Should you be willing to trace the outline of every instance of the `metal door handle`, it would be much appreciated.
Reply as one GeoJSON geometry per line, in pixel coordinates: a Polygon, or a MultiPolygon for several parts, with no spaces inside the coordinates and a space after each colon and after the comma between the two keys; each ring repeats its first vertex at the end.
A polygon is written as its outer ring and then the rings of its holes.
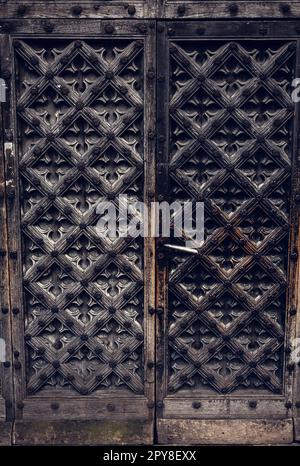
{"type": "Polygon", "coordinates": [[[183,246],[181,246],[173,244],[164,244],[164,248],[165,247],[169,249],[173,249],[183,253],[192,254],[198,254],[198,250],[196,249],[183,246]]]}

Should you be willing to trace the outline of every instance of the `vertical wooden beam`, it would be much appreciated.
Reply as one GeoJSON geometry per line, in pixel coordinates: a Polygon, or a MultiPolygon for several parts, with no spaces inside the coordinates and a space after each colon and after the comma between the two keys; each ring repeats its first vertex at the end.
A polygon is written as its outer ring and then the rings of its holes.
{"type": "Polygon", "coordinates": [[[9,293],[10,287],[10,280],[8,266],[9,257],[7,225],[7,196],[6,185],[5,162],[5,156],[9,155],[10,147],[13,142],[9,140],[11,136],[9,133],[5,124],[10,105],[10,98],[12,82],[12,76],[10,64],[6,52],[9,41],[9,35],[0,35],[1,78],[5,80],[6,87],[6,101],[1,103],[1,123],[3,130],[1,133],[0,152],[0,256],[0,338],[4,340],[1,344],[3,352],[2,354],[3,360],[0,361],[0,374],[1,384],[0,407],[0,444],[11,444],[11,424],[14,414],[12,373],[12,353],[11,330],[11,306],[9,293]]]}
{"type": "MultiPolygon", "coordinates": [[[[300,119],[299,104],[295,106],[296,110],[294,128],[295,135],[294,142],[294,169],[293,198],[294,202],[293,209],[293,216],[294,226],[293,230],[294,240],[293,248],[298,255],[295,265],[290,277],[291,287],[291,294],[290,317],[293,327],[292,326],[293,343],[292,348],[293,352],[291,356],[290,367],[294,372],[293,401],[294,430],[295,436],[295,441],[300,441],[300,259],[299,261],[300,253],[300,192],[300,126],[299,128],[300,119]]],[[[297,43],[297,49],[296,78],[300,77],[300,61],[299,57],[300,51],[300,41],[298,38],[297,43]]]]}

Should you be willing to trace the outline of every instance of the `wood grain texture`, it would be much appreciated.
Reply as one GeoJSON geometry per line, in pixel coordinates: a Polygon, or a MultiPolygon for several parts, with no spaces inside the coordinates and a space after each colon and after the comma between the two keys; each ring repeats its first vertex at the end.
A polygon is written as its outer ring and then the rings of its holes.
{"type": "Polygon", "coordinates": [[[150,18],[155,17],[157,9],[157,0],[144,0],[127,2],[126,0],[121,0],[103,1],[96,2],[88,0],[84,0],[74,3],[74,1],[35,1],[37,2],[26,1],[22,2],[14,0],[0,4],[0,16],[4,18],[43,18],[47,19],[52,18],[95,18],[99,19],[106,18],[122,18],[126,19],[143,18],[150,18]]]}
{"type": "Polygon", "coordinates": [[[0,446],[10,446],[11,444],[12,438],[11,433],[12,435],[12,422],[10,422],[0,421],[0,446]]]}
{"type": "Polygon", "coordinates": [[[225,41],[219,24],[211,24],[210,35],[215,30],[215,39],[221,33],[220,42],[199,37],[196,22],[159,23],[159,60],[164,63],[164,80],[158,84],[158,117],[159,121],[157,178],[161,197],[180,202],[187,199],[204,202],[206,240],[198,251],[198,257],[172,252],[158,261],[159,286],[158,293],[159,305],[164,311],[158,320],[158,361],[163,369],[158,374],[158,417],[178,418],[235,417],[290,417],[292,412],[292,372],[288,355],[295,328],[289,310],[294,302],[293,292],[295,261],[283,262],[274,256],[287,257],[290,251],[296,249],[294,230],[297,220],[288,200],[294,195],[290,187],[294,188],[297,173],[293,147],[287,145],[283,152],[276,141],[277,128],[285,128],[292,140],[296,133],[294,109],[289,93],[285,91],[284,103],[279,104],[277,97],[282,90],[281,69],[291,53],[290,67],[284,86],[289,86],[290,76],[295,76],[296,42],[287,40],[281,43],[271,59],[267,50],[273,42],[257,40],[253,46],[239,39],[239,23],[225,25],[228,35],[225,41]],[[281,207],[277,210],[274,194],[284,189],[281,207]],[[280,178],[275,175],[282,161],[285,167],[280,178]],[[272,174],[270,180],[266,168],[272,159],[272,174]],[[278,108],[272,116],[267,101],[278,108]],[[279,223],[274,219],[278,212],[281,218],[279,223]],[[242,84],[238,76],[245,71],[242,84]],[[258,102],[265,107],[261,115],[258,102]],[[276,117],[282,113],[286,122],[276,117]],[[286,292],[291,282],[291,296],[286,292]],[[265,55],[259,64],[256,57],[265,55]],[[254,104],[249,112],[250,101],[254,104]]]}
{"type": "MultiPolygon", "coordinates": [[[[19,355],[13,366],[15,371],[15,396],[16,418],[36,419],[43,415],[45,419],[114,419],[113,428],[129,419],[138,419],[138,425],[146,424],[149,433],[153,425],[154,373],[147,363],[154,360],[154,318],[148,316],[148,305],[154,305],[154,249],[150,242],[143,242],[143,238],[111,242],[97,238],[95,217],[90,217],[96,201],[106,197],[115,201],[122,192],[139,199],[148,198],[148,189],[154,189],[149,180],[154,171],[154,142],[143,138],[143,134],[153,129],[155,110],[155,82],[148,79],[149,70],[155,70],[155,23],[143,29],[139,21],[104,23],[102,32],[81,40],[55,38],[43,43],[35,38],[31,43],[21,37],[14,50],[8,43],[6,50],[7,62],[13,64],[12,54],[16,53],[16,70],[11,66],[12,88],[5,123],[8,129],[13,128],[16,119],[18,135],[14,159],[6,162],[8,176],[15,188],[13,200],[8,211],[10,227],[10,250],[19,252],[10,263],[10,272],[16,286],[11,291],[12,305],[19,311],[13,313],[13,344],[19,355]],[[48,60],[47,47],[55,54],[55,65],[48,60]],[[33,83],[28,73],[28,59],[35,77],[33,83]],[[63,53],[56,57],[55,46],[62,44],[63,53]],[[39,208],[33,199],[33,192],[40,197],[39,208]],[[38,218],[46,220],[46,230],[39,222],[38,218]],[[64,251],[56,249],[66,240],[64,251]],[[67,242],[65,233],[73,233],[67,242]],[[144,296],[144,278],[148,283],[144,296]],[[36,48],[42,46],[41,55],[36,48]],[[42,361],[43,371],[37,363],[42,361]],[[23,244],[22,257],[20,239],[23,244]]],[[[85,20],[78,29],[73,21],[66,21],[64,33],[92,34],[93,29],[85,20]]],[[[120,427],[119,437],[110,437],[125,443],[126,428],[120,427]]],[[[134,435],[129,422],[128,435],[134,435]]]]}
{"type": "Polygon", "coordinates": [[[172,19],[180,17],[182,19],[203,19],[207,18],[212,19],[220,19],[224,18],[239,19],[245,18],[249,19],[254,18],[287,18],[291,19],[299,17],[300,11],[300,7],[299,2],[284,2],[286,9],[282,8],[283,2],[276,1],[267,1],[263,2],[245,1],[234,2],[226,1],[206,1],[202,2],[190,1],[185,2],[166,2],[159,11],[160,16],[168,19],[172,19]],[[185,8],[184,14],[180,14],[178,11],[178,6],[184,4],[185,8]],[[238,9],[231,10],[233,3],[238,9]]]}
{"type": "MultiPolygon", "coordinates": [[[[293,249],[298,252],[298,256],[294,266],[290,272],[290,276],[289,280],[292,285],[290,291],[290,316],[288,322],[293,339],[291,346],[293,352],[291,353],[289,363],[293,373],[293,379],[292,396],[294,409],[293,411],[295,427],[295,440],[299,440],[300,434],[299,430],[300,404],[300,331],[300,261],[299,257],[300,237],[300,214],[299,203],[295,201],[293,208],[293,234],[292,238],[293,242],[293,249]]],[[[299,148],[299,130],[300,118],[299,105],[296,106],[295,125],[294,129],[296,138],[294,141],[295,148],[298,148],[295,153],[295,157],[297,161],[297,167],[294,171],[293,185],[295,198],[296,200],[300,191],[300,170],[299,163],[300,157],[299,148]]],[[[300,70],[300,61],[298,52],[296,67],[296,76],[299,76],[300,70]]]]}
{"type": "Polygon", "coordinates": [[[294,439],[296,442],[300,442],[300,417],[295,417],[294,420],[294,439]]]}
{"type": "Polygon", "coordinates": [[[117,445],[134,445],[151,444],[153,440],[151,423],[140,421],[115,422],[108,419],[104,421],[74,421],[30,422],[16,421],[13,433],[13,444],[18,445],[117,445]]]}
{"type": "Polygon", "coordinates": [[[272,421],[268,420],[243,420],[239,419],[225,420],[203,420],[199,421],[193,420],[158,420],[158,444],[167,444],[208,445],[212,444],[217,445],[230,445],[276,444],[288,444],[293,442],[293,424],[292,419],[288,419],[272,421]]]}
{"type": "Polygon", "coordinates": [[[9,35],[0,35],[0,42],[1,70],[1,76],[6,77],[5,83],[7,87],[6,92],[6,102],[1,103],[1,126],[3,129],[1,136],[0,151],[0,229],[1,233],[0,242],[1,255],[0,260],[0,337],[4,339],[5,343],[5,358],[9,366],[0,363],[0,420],[9,420],[13,418],[13,395],[12,372],[12,344],[11,337],[12,333],[11,324],[11,305],[9,293],[10,287],[9,262],[8,231],[7,232],[8,210],[9,204],[8,193],[10,186],[8,182],[9,176],[5,169],[5,164],[8,157],[13,159],[13,152],[10,150],[4,151],[5,143],[11,139],[11,134],[7,125],[10,101],[11,89],[11,78],[10,65],[7,53],[9,39],[9,35]]]}
{"type": "Polygon", "coordinates": [[[96,3],[88,0],[79,0],[75,6],[73,1],[64,1],[58,2],[50,0],[46,4],[42,1],[33,2],[24,0],[22,2],[15,0],[14,1],[4,2],[0,4],[0,15],[4,18],[72,18],[76,17],[85,18],[116,18],[133,19],[131,18],[186,19],[190,18],[197,19],[202,19],[227,18],[231,19],[248,18],[281,18],[288,19],[297,17],[300,13],[300,9],[299,2],[295,1],[282,2],[280,1],[266,1],[268,2],[254,1],[231,2],[229,1],[191,1],[187,0],[179,1],[155,0],[109,1],[111,2],[100,1],[96,3]],[[232,7],[232,4],[237,5],[237,9],[232,7]]]}
{"type": "Polygon", "coordinates": [[[218,397],[207,399],[195,396],[194,400],[191,399],[169,398],[164,399],[164,417],[172,419],[175,415],[177,419],[210,419],[217,418],[228,419],[232,418],[257,419],[281,419],[289,416],[289,412],[285,405],[285,399],[262,399],[257,400],[257,404],[255,410],[248,405],[252,397],[242,399],[226,397],[222,398],[218,397]],[[202,403],[198,409],[194,408],[196,402],[202,403]]]}
{"type": "MultiPolygon", "coordinates": [[[[2,371],[4,391],[0,404],[0,420],[16,418],[13,439],[14,444],[152,444],[154,412],[158,417],[158,436],[160,443],[221,444],[292,443],[292,414],[295,418],[296,440],[300,439],[299,366],[291,368],[290,347],[293,337],[300,335],[299,307],[299,259],[287,264],[287,252],[299,250],[299,209],[293,205],[300,178],[295,161],[300,111],[289,108],[286,75],[299,74],[299,58],[294,69],[294,53],[299,57],[300,2],[287,2],[291,9],[281,8],[282,2],[240,2],[234,15],[228,6],[232,2],[148,1],[132,2],[131,14],[124,1],[100,2],[97,10],[93,2],[81,1],[82,11],[75,14],[72,2],[30,2],[0,3],[0,31],[17,35],[15,68],[12,36],[2,34],[1,59],[10,72],[7,106],[3,105],[3,128],[13,131],[17,157],[7,157],[0,181],[5,200],[1,212],[3,225],[10,224],[8,241],[4,227],[1,247],[12,256],[3,259],[1,306],[20,311],[1,316],[1,330],[8,338],[10,367],[2,371]],[[160,257],[155,271],[156,256],[163,252],[162,242],[146,238],[142,265],[138,271],[121,247],[97,246],[84,217],[84,203],[96,191],[115,196],[144,170],[138,192],[146,201],[174,199],[178,193],[194,200],[202,195],[214,199],[209,208],[218,220],[213,239],[195,272],[195,262],[173,257],[173,278],[169,276],[167,257],[160,257]],[[106,272],[99,259],[90,259],[88,250],[105,255],[108,263],[116,265],[133,295],[135,285],[146,285],[137,306],[143,310],[143,335],[137,330],[134,318],[120,320],[132,333],[125,346],[124,354],[132,354],[143,345],[146,357],[138,362],[141,376],[130,375],[121,366],[118,381],[129,385],[129,396],[111,387],[107,367],[103,377],[98,361],[113,369],[117,367],[106,350],[94,366],[90,362],[97,347],[93,339],[100,329],[101,339],[117,340],[112,328],[94,327],[93,305],[77,297],[102,291],[94,296],[107,324],[113,314],[131,304],[132,295],[112,306],[108,283],[116,269],[106,272]],[[265,221],[271,211],[279,223],[258,245],[239,230],[243,220],[263,206],[263,219],[256,214],[252,223],[265,221]],[[53,206],[61,212],[64,223],[71,219],[73,235],[68,243],[51,241],[44,227],[53,221],[53,206]],[[88,126],[105,141],[96,177],[91,152],[84,158],[82,149],[88,126]],[[130,127],[129,143],[140,132],[143,150],[128,161],[123,141],[115,142],[130,127]],[[227,185],[227,169],[239,189],[248,193],[243,212],[227,185]],[[60,164],[59,180],[53,189],[47,168],[54,160],[60,164]],[[278,154],[277,139],[271,140],[280,126],[285,147],[293,139],[293,148],[278,154]],[[88,371],[98,377],[79,376],[79,366],[88,353],[88,371]],[[12,181],[15,197],[6,204],[4,181],[12,181]],[[56,292],[66,278],[65,272],[73,277],[60,294],[57,319],[56,292]],[[79,264],[82,250],[90,273],[87,280],[79,264]],[[110,67],[104,56],[116,53],[119,57],[110,67]],[[224,210],[227,196],[238,214],[224,210]],[[178,20],[158,23],[145,19],[152,17],[178,20]],[[131,174],[122,187],[124,163],[131,174]],[[238,149],[232,154],[233,135],[238,133],[238,149]],[[195,140],[184,156],[182,148],[188,139],[195,140]],[[50,216],[37,231],[38,220],[50,211],[50,216]],[[290,222],[284,203],[292,199],[290,222]],[[292,191],[280,187],[283,180],[291,181],[292,191]],[[253,50],[241,39],[255,38],[253,50]],[[15,396],[13,401],[11,373],[15,378],[15,396]],[[169,133],[176,151],[168,150],[169,133]],[[201,159],[201,144],[210,160],[201,159]],[[203,325],[196,325],[199,313],[204,316],[203,325]],[[74,348],[79,357],[69,365],[74,348]],[[198,57],[210,56],[203,67],[198,57]],[[100,41],[106,51],[103,55],[95,41],[100,41]],[[18,5],[30,5],[21,15],[18,5]],[[260,21],[264,18],[280,18],[284,21],[260,21]],[[78,199],[80,189],[86,191],[85,199],[78,199]],[[108,388],[98,393],[98,382],[108,388]],[[256,120],[262,118],[260,104],[268,121],[256,120]],[[223,125],[231,112],[229,128],[223,125]],[[273,285],[266,280],[271,269],[273,285]],[[89,351],[80,349],[89,340],[89,351]],[[144,49],[140,59],[135,47],[144,49]],[[48,53],[55,55],[54,62],[47,59],[48,53]],[[262,295],[257,306],[255,292],[262,295]],[[270,199],[276,187],[278,198],[270,199]],[[13,285],[9,297],[9,276],[13,285]],[[100,272],[101,281],[93,286],[100,272]],[[200,21],[207,18],[225,21],[200,21]],[[212,144],[216,127],[219,132],[212,144]],[[117,189],[110,189],[117,179],[117,189]],[[139,335],[140,344],[132,340],[139,335]],[[136,124],[140,114],[143,123],[136,124]],[[74,187],[75,178],[82,181],[74,187]],[[204,91],[199,97],[199,85],[204,91]]],[[[1,423],[0,442],[10,443],[11,423],[1,423]]],[[[123,351],[116,351],[119,367],[124,363],[123,351]]]]}

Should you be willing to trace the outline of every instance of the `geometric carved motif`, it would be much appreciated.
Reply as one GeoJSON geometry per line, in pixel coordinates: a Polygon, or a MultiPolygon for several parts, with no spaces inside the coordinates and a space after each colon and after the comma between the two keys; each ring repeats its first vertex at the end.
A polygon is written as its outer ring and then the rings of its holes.
{"type": "Polygon", "coordinates": [[[294,75],[295,59],[295,43],[258,41],[254,43],[237,42],[175,41],[170,44],[170,188],[173,201],[188,200],[205,201],[205,241],[197,256],[169,254],[169,364],[168,389],[170,393],[197,389],[202,392],[236,393],[247,390],[261,390],[266,393],[281,393],[283,389],[283,355],[289,221],[289,204],[293,105],[291,101],[289,84],[294,75]]]}
{"type": "Polygon", "coordinates": [[[43,390],[62,389],[85,395],[107,389],[124,390],[138,394],[143,393],[143,299],[143,243],[141,239],[118,238],[114,240],[98,237],[96,229],[98,218],[95,210],[99,201],[115,199],[122,192],[132,199],[143,200],[143,53],[141,40],[95,40],[19,41],[16,46],[19,80],[17,84],[20,182],[22,226],[25,334],[27,357],[27,393],[35,394],[43,390]]]}

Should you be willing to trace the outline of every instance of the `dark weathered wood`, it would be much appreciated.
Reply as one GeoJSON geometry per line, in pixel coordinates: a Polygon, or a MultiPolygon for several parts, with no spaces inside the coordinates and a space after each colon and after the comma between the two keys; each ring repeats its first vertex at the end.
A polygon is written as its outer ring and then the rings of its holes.
{"type": "MultiPolygon", "coordinates": [[[[289,295],[289,314],[288,323],[291,333],[294,338],[291,345],[293,351],[290,355],[288,361],[292,370],[293,383],[291,396],[293,399],[294,411],[293,409],[294,423],[294,430],[295,440],[298,440],[300,435],[299,430],[300,406],[300,327],[299,294],[300,286],[299,275],[300,271],[299,264],[299,255],[293,267],[291,267],[289,280],[291,284],[289,295]]],[[[300,221],[299,202],[298,202],[300,190],[299,145],[299,129],[300,117],[299,106],[296,105],[295,119],[294,124],[294,155],[295,161],[293,177],[292,181],[293,185],[294,202],[292,206],[291,224],[292,224],[291,250],[299,251],[300,231],[300,221]]],[[[296,65],[296,77],[300,72],[299,47],[299,40],[298,42],[298,49],[296,65]]]]}
{"type": "MultiPolygon", "coordinates": [[[[53,28],[50,33],[45,30],[45,21],[42,19],[6,19],[0,17],[0,33],[4,33],[8,30],[13,34],[40,34],[50,38],[57,35],[73,34],[77,36],[85,37],[87,35],[102,34],[107,37],[110,35],[105,31],[113,24],[115,29],[111,34],[115,38],[120,34],[138,35],[150,24],[149,21],[143,19],[126,21],[103,19],[104,20],[70,18],[70,19],[61,18],[50,21],[53,28]]],[[[188,35],[195,35],[195,37],[204,38],[208,36],[214,36],[224,38],[232,35],[239,36],[244,39],[251,36],[263,38],[268,37],[299,37],[300,33],[300,19],[294,18],[292,20],[279,22],[275,20],[271,21],[261,21],[254,19],[249,21],[243,20],[234,22],[225,20],[215,21],[192,21],[188,22],[188,35]]],[[[186,21],[164,22],[169,34],[172,38],[173,30],[176,29],[176,36],[186,36],[186,21]]]]}
{"type": "Polygon", "coordinates": [[[3,431],[3,442],[7,441],[7,434],[10,429],[10,423],[6,426],[4,420],[8,421],[12,419],[14,414],[13,399],[12,366],[11,315],[11,311],[9,291],[10,285],[10,278],[8,266],[9,258],[7,222],[7,204],[8,200],[7,195],[9,188],[8,178],[5,172],[5,157],[11,157],[11,150],[12,146],[11,135],[6,124],[8,118],[11,92],[10,77],[10,68],[7,59],[6,51],[8,46],[9,39],[7,35],[1,35],[0,40],[1,72],[7,86],[6,93],[6,102],[1,102],[1,124],[0,161],[0,245],[1,252],[0,259],[0,338],[5,340],[5,361],[0,361],[0,415],[1,427],[3,431]]]}
{"type": "MultiPolygon", "coordinates": [[[[194,38],[190,40],[203,40],[207,37],[216,37],[222,40],[232,37],[243,39],[247,41],[251,37],[259,38],[263,39],[267,38],[286,37],[299,37],[300,33],[300,20],[296,18],[289,21],[279,21],[273,20],[265,21],[267,20],[260,21],[256,19],[251,20],[231,21],[224,20],[216,21],[169,21],[162,23],[162,28],[165,27],[165,32],[171,41],[174,38],[194,38]]],[[[161,37],[162,32],[158,37],[161,37]]]]}
{"type": "MultiPolygon", "coordinates": [[[[158,85],[158,151],[157,180],[162,198],[167,197],[170,202],[187,200],[204,201],[206,240],[199,251],[199,257],[165,252],[158,261],[158,304],[164,311],[158,319],[158,359],[162,365],[157,387],[158,415],[158,435],[164,443],[179,442],[210,443],[209,438],[202,439],[205,423],[193,421],[196,429],[188,428],[190,419],[216,418],[216,430],[222,417],[228,419],[224,442],[239,443],[228,439],[234,424],[229,419],[240,418],[241,438],[247,435],[249,423],[241,419],[291,418],[293,411],[292,394],[293,364],[288,351],[284,352],[284,339],[288,349],[293,343],[295,323],[291,310],[295,305],[295,276],[297,255],[292,254],[289,262],[280,260],[298,249],[295,239],[298,222],[293,205],[293,192],[297,185],[297,173],[295,156],[297,119],[291,97],[281,83],[280,70],[288,60],[290,69],[285,81],[287,87],[291,76],[296,76],[296,41],[287,39],[281,43],[272,57],[268,58],[268,41],[257,41],[255,45],[241,39],[242,25],[225,23],[170,22],[158,24],[158,38],[159,62],[164,63],[161,73],[166,77],[158,85]],[[277,142],[276,133],[286,126],[292,145],[282,147],[277,142]],[[210,41],[202,35],[220,37],[220,42],[210,41]],[[272,116],[268,107],[271,101],[277,108],[272,116]],[[283,195],[280,206],[274,196],[276,192],[283,195]],[[265,171],[271,159],[272,174],[265,171]],[[265,53],[264,58],[258,63],[255,57],[265,53]],[[239,73],[245,73],[240,82],[239,73]]],[[[249,24],[248,37],[262,33],[259,23],[249,24]]],[[[272,40],[275,23],[265,23],[266,39],[272,40]]],[[[264,421],[258,422],[263,431],[257,430],[257,441],[254,432],[250,442],[262,442],[264,421]]],[[[294,35],[295,26],[288,23],[278,34],[294,35]]],[[[276,443],[276,431],[280,424],[271,423],[272,441],[276,443]]],[[[219,437],[211,420],[211,434],[217,444],[219,437]]],[[[288,433],[287,441],[291,441],[291,422],[283,424],[288,433]]]]}
{"type": "Polygon", "coordinates": [[[298,442],[300,441],[300,416],[296,414],[296,417],[294,419],[294,439],[297,443],[298,442]]]}
{"type": "Polygon", "coordinates": [[[12,442],[12,422],[6,421],[0,421],[0,446],[10,446],[12,442]]]}
{"type": "Polygon", "coordinates": [[[102,420],[109,419],[122,423],[129,420],[139,421],[148,419],[148,400],[143,397],[125,397],[121,398],[118,392],[113,393],[112,389],[108,394],[103,394],[101,398],[96,399],[89,397],[84,398],[75,395],[67,397],[58,392],[56,396],[50,393],[44,396],[29,398],[24,402],[23,417],[23,421],[38,420],[57,420],[61,419],[92,420],[102,420]],[[54,409],[54,403],[58,403],[56,409],[54,409]],[[36,407],[39,404],[39,412],[36,407]]]}
{"type": "MultiPolygon", "coordinates": [[[[161,38],[165,30],[163,24],[158,24],[157,59],[158,63],[157,78],[157,161],[156,168],[157,202],[172,201],[169,195],[169,191],[168,162],[169,158],[168,147],[168,138],[169,134],[168,121],[165,117],[168,111],[169,67],[169,63],[168,52],[162,42],[161,38]]],[[[168,320],[168,275],[166,267],[166,255],[163,246],[164,238],[157,238],[157,300],[156,309],[162,312],[156,312],[156,347],[157,361],[156,378],[157,382],[156,387],[156,411],[159,418],[161,414],[166,380],[164,376],[168,366],[168,355],[165,347],[166,335],[166,323],[168,320]]]]}
{"type": "Polygon", "coordinates": [[[95,19],[84,19],[72,18],[68,19],[62,18],[49,21],[53,27],[51,32],[45,31],[45,21],[42,19],[16,19],[18,20],[0,18],[0,33],[6,33],[8,29],[12,36],[19,35],[25,37],[30,34],[34,34],[35,37],[42,36],[45,38],[57,38],[57,36],[69,36],[81,39],[95,35],[98,37],[102,36],[107,39],[111,38],[117,38],[119,35],[124,36],[129,35],[133,38],[141,38],[147,35],[150,27],[150,21],[136,20],[132,20],[128,21],[104,19],[100,21],[95,19]]]}
{"type": "Polygon", "coordinates": [[[299,2],[238,2],[237,10],[230,2],[118,1],[96,3],[84,0],[74,9],[74,2],[0,2],[1,64],[9,86],[7,105],[2,105],[5,152],[0,159],[0,190],[4,192],[4,201],[0,206],[1,245],[0,304],[5,309],[0,318],[0,334],[8,340],[8,366],[1,366],[0,443],[9,444],[13,425],[5,420],[17,419],[13,431],[14,444],[137,444],[155,441],[153,425],[156,414],[159,443],[209,444],[214,443],[291,443],[293,414],[296,439],[300,439],[300,403],[299,366],[292,359],[290,349],[299,332],[299,209],[294,202],[300,191],[297,158],[299,110],[291,108],[289,80],[299,75],[299,2]],[[97,198],[115,198],[123,191],[146,201],[205,200],[211,240],[203,246],[203,256],[189,258],[165,253],[164,240],[150,238],[127,245],[123,242],[98,241],[92,229],[97,216],[87,211],[97,198]],[[157,22],[146,18],[172,18],[177,21],[157,22]]]}
{"type": "Polygon", "coordinates": [[[255,409],[249,407],[249,397],[240,398],[232,396],[228,396],[225,400],[217,396],[205,397],[195,391],[194,397],[181,398],[177,397],[171,398],[171,397],[164,399],[164,417],[171,420],[176,412],[176,419],[230,419],[234,418],[249,419],[276,419],[282,419],[286,417],[288,413],[284,399],[271,399],[269,398],[256,400],[257,404],[255,409]],[[195,410],[195,403],[201,403],[200,407],[195,410]]]}
{"type": "Polygon", "coordinates": [[[229,1],[191,1],[185,0],[181,2],[167,0],[163,2],[163,6],[159,11],[159,17],[164,17],[170,19],[180,18],[181,19],[202,19],[206,18],[211,19],[220,19],[227,18],[232,20],[242,18],[274,18],[291,19],[299,17],[300,13],[299,1],[284,2],[278,1],[266,1],[262,2],[248,1],[239,1],[235,2],[229,1]]]}
{"type": "Polygon", "coordinates": [[[103,421],[42,421],[26,422],[16,421],[14,425],[13,436],[13,444],[18,445],[110,445],[131,445],[152,444],[152,428],[150,424],[142,421],[126,421],[122,424],[109,419],[103,421]]]}
{"type": "MultiPolygon", "coordinates": [[[[72,419],[115,419],[125,443],[127,420],[141,419],[147,427],[142,441],[151,441],[153,424],[154,369],[147,364],[154,359],[154,318],[148,315],[148,306],[154,304],[154,242],[142,238],[112,241],[97,236],[96,202],[106,199],[117,201],[120,194],[148,199],[149,189],[153,193],[154,152],[155,146],[150,139],[143,141],[143,134],[153,129],[155,113],[155,83],[148,78],[149,71],[155,70],[155,23],[142,27],[140,22],[105,22],[101,27],[105,35],[95,34],[91,24],[64,21],[56,23],[64,33],[76,33],[79,40],[67,38],[53,39],[49,42],[37,37],[32,40],[20,37],[6,51],[15,88],[10,101],[10,112],[5,124],[14,134],[13,157],[6,161],[8,178],[16,193],[8,207],[10,251],[17,252],[10,255],[10,266],[13,331],[13,347],[19,354],[14,363],[16,418],[26,420],[40,419],[41,414],[45,420],[72,419]]],[[[30,24],[20,26],[27,32],[30,24]]]]}
{"type": "Polygon", "coordinates": [[[212,19],[267,18],[290,19],[300,16],[300,9],[298,0],[284,2],[280,1],[241,1],[237,2],[227,1],[193,1],[185,0],[181,2],[164,0],[133,0],[129,2],[125,0],[100,1],[80,0],[74,4],[73,0],[59,2],[50,0],[45,5],[45,1],[26,1],[11,0],[0,2],[0,15],[5,18],[75,18],[119,18],[130,19],[134,18],[183,19],[212,19]]]}
{"type": "Polygon", "coordinates": [[[222,420],[174,420],[165,419],[158,421],[158,443],[162,444],[213,445],[260,445],[273,444],[277,445],[284,444],[289,444],[293,442],[293,422],[291,418],[281,420],[271,420],[267,419],[261,420],[244,420],[240,419],[222,420]]]}
{"type": "Polygon", "coordinates": [[[128,2],[127,0],[98,1],[82,0],[75,2],[71,0],[61,1],[37,1],[33,2],[29,1],[10,0],[7,2],[1,2],[0,7],[0,16],[4,18],[43,18],[47,19],[52,18],[95,18],[99,19],[106,18],[114,19],[118,18],[122,18],[130,20],[136,18],[155,18],[157,9],[156,4],[158,0],[133,0],[128,2]]]}
{"type": "MultiPolygon", "coordinates": [[[[148,226],[150,233],[153,220],[151,217],[151,203],[154,199],[156,186],[156,149],[155,138],[146,137],[156,128],[156,80],[151,78],[157,74],[156,45],[156,23],[153,21],[145,24],[149,32],[147,42],[148,47],[145,56],[145,71],[146,85],[148,89],[144,107],[145,132],[144,133],[145,161],[144,184],[144,198],[149,210],[148,226]],[[150,106],[147,102],[151,102],[150,106]]],[[[147,341],[147,351],[148,357],[144,367],[146,392],[153,410],[150,415],[155,416],[155,367],[152,365],[155,361],[156,354],[155,339],[155,316],[150,312],[156,306],[156,253],[155,240],[150,234],[145,239],[144,273],[145,281],[144,306],[145,312],[145,334],[147,341]]],[[[154,434],[154,423],[153,425],[153,436],[154,434]]]]}

